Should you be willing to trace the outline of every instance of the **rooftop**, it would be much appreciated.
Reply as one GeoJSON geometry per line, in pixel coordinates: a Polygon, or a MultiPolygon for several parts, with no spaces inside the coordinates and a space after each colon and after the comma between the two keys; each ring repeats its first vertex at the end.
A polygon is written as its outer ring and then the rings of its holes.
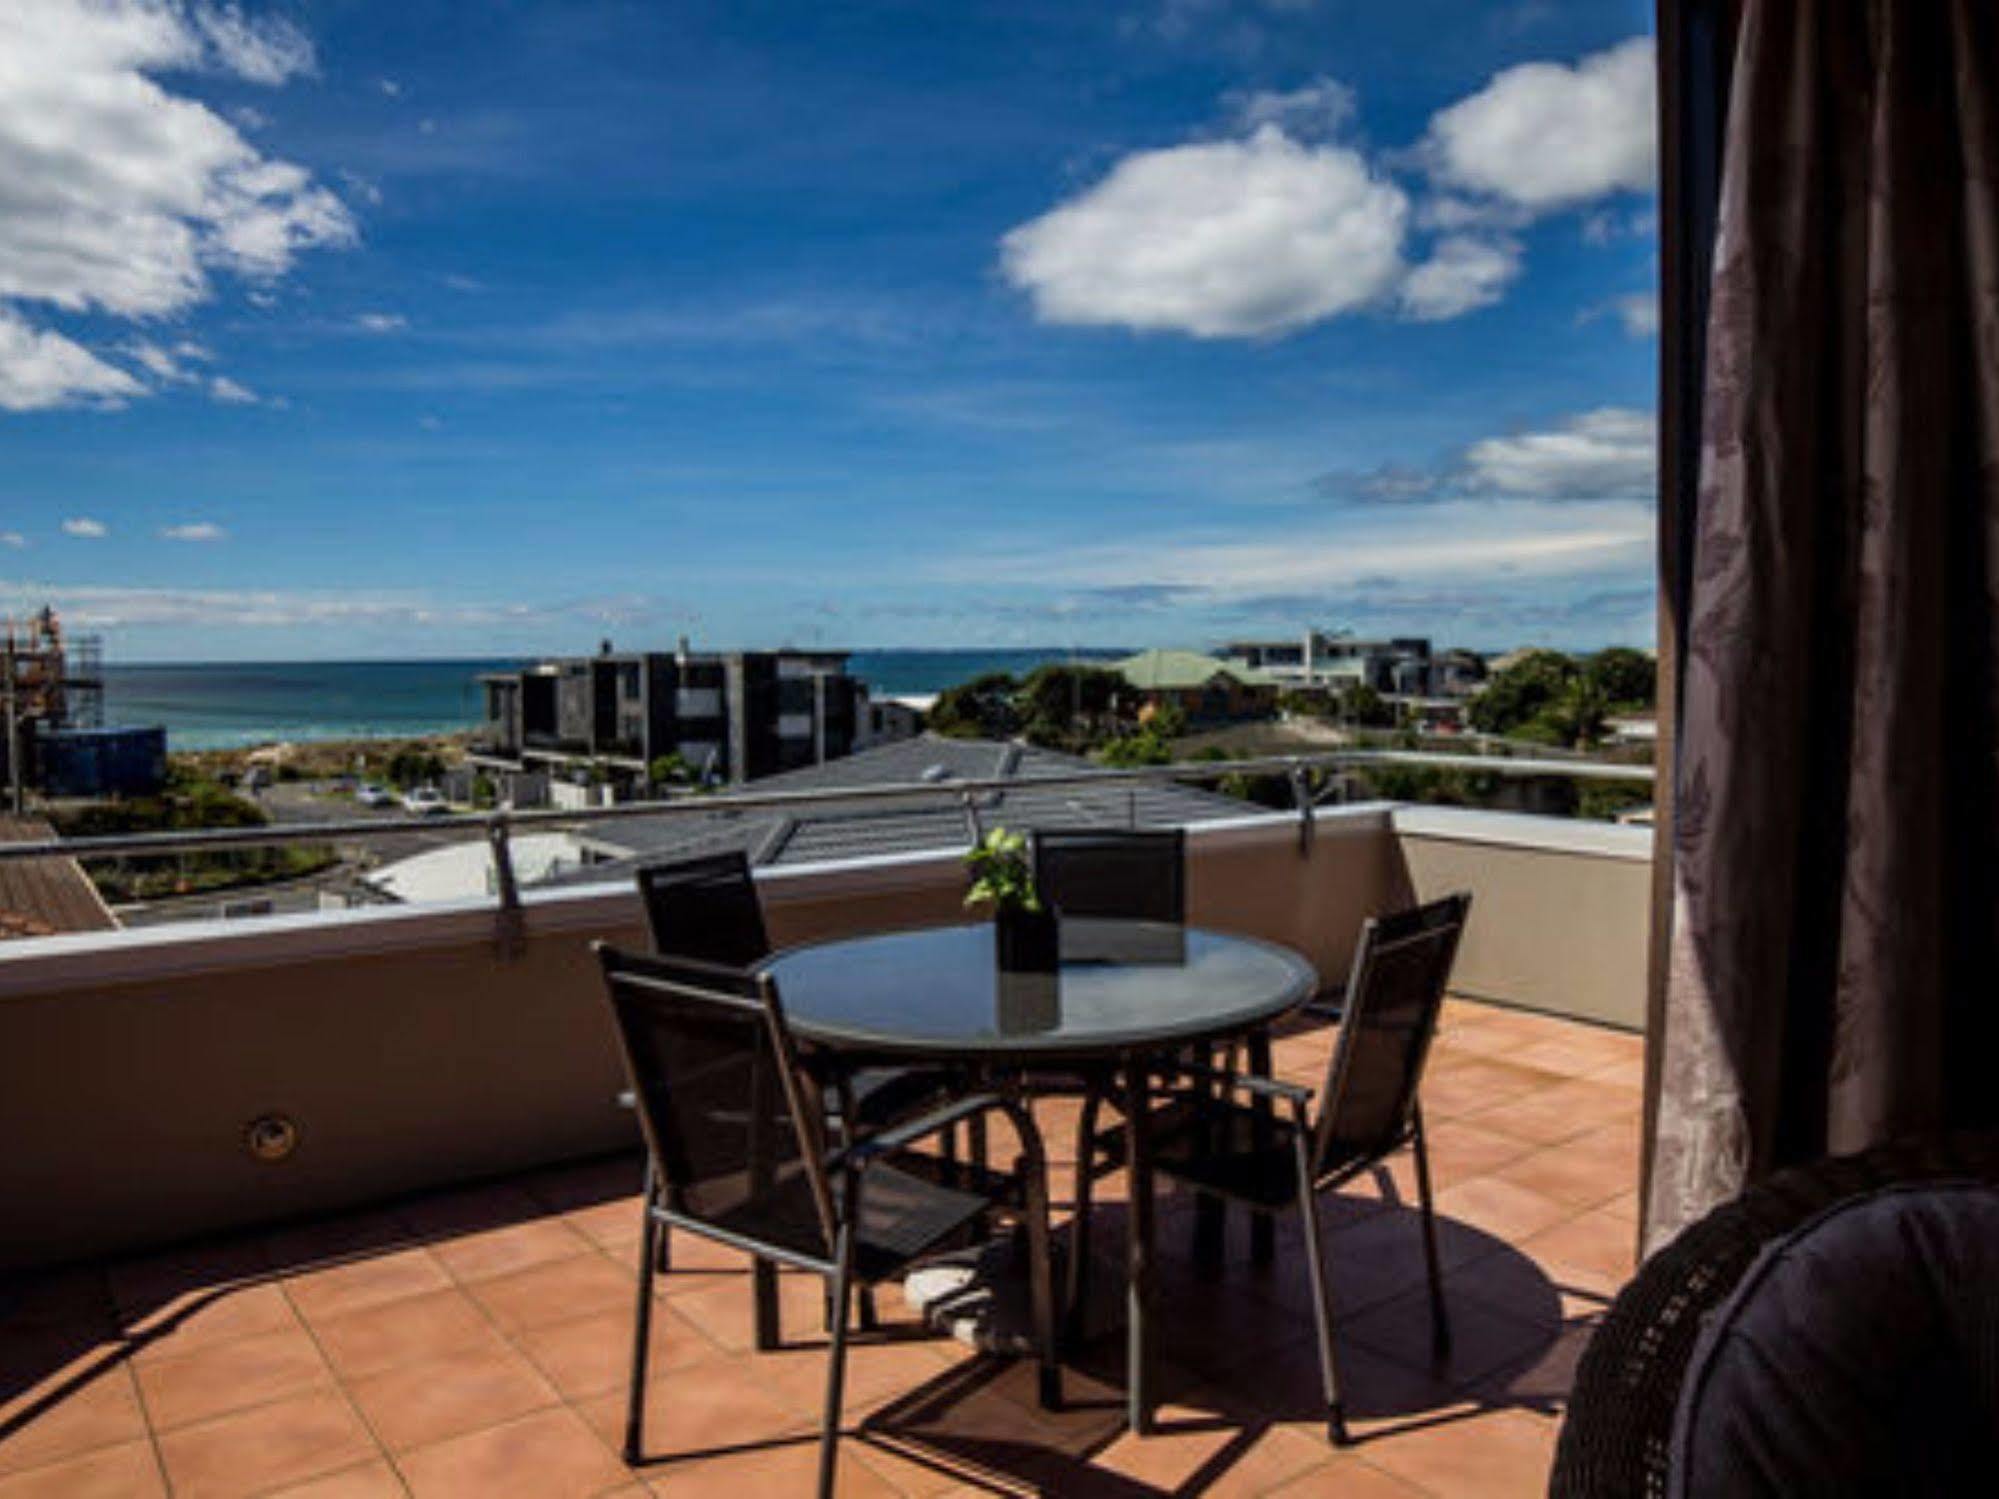
{"type": "Polygon", "coordinates": [[[1180,650],[1153,649],[1110,663],[1110,668],[1119,672],[1134,686],[1142,689],[1191,690],[1203,687],[1217,676],[1224,676],[1246,685],[1259,686],[1275,685],[1276,679],[1259,669],[1238,662],[1222,660],[1195,652],[1180,650]]]}
{"type": "MultiPolygon", "coordinates": [[[[847,755],[816,766],[759,778],[750,790],[766,794],[962,781],[1020,780],[1021,788],[980,793],[973,804],[982,821],[1018,828],[1185,825],[1240,816],[1246,809],[1239,800],[1162,782],[1132,783],[1108,787],[1032,787],[1032,777],[1062,775],[1095,768],[1083,758],[1023,744],[926,734],[847,755]]],[[[797,865],[857,857],[965,848],[967,823],[964,808],[932,797],[877,801],[816,811],[800,809],[633,818],[592,829],[588,841],[613,857],[654,858],[741,849],[759,866],[797,865]]],[[[602,880],[609,876],[602,865],[577,873],[576,879],[602,880]]]]}
{"type": "MultiPolygon", "coordinates": [[[[787,1275],[785,1349],[751,1353],[749,1279],[740,1258],[677,1235],[657,1314],[650,1440],[659,1458],[634,1474],[616,1458],[637,1228],[638,1160],[621,1154],[132,1259],[0,1282],[0,1499],[62,1494],[533,1496],[799,1492],[810,1484],[823,1365],[815,1282],[787,1275]]],[[[1377,1495],[1543,1493],[1568,1375],[1588,1328],[1632,1268],[1642,1040],[1637,1035],[1455,999],[1448,1006],[1425,1085],[1456,1345],[1446,1364],[1431,1363],[1407,1161],[1329,1203],[1329,1263],[1357,1446],[1337,1452],[1323,1441],[1302,1257],[1282,1231],[1274,1265],[1252,1267],[1238,1218],[1223,1279],[1196,1276],[1185,1201],[1161,1196],[1163,1395],[1159,1434],[1138,1441],[1122,1432],[1115,1336],[1077,1350],[1068,1361],[1069,1408],[1054,1417],[1035,1408],[1030,1369],[985,1361],[914,1326],[885,1287],[885,1335],[855,1341],[841,1491],[857,1495],[1259,1493],[1377,1495]]],[[[1314,1022],[1279,1040],[1279,1074],[1317,1084],[1333,1033],[1314,1022]]],[[[1040,1104],[1051,1148],[1073,1142],[1072,1101],[1040,1104]]],[[[1116,1179],[1102,1183],[1107,1218],[1118,1213],[1116,1179]]]]}
{"type": "MultiPolygon", "coordinates": [[[[116,930],[118,924],[91,881],[74,858],[47,858],[0,864],[0,939],[61,933],[116,930]]],[[[40,842],[56,837],[53,827],[40,817],[0,815],[0,842],[40,842]]]]}

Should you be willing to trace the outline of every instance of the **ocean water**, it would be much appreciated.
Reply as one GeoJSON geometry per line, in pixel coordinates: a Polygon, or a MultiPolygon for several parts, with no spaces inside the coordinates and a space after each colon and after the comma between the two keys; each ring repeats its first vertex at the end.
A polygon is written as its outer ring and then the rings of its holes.
{"type": "MultiPolygon", "coordinates": [[[[273,741],[410,736],[475,728],[484,715],[477,675],[523,664],[509,659],[402,661],[105,665],[105,722],[112,724],[164,724],[171,750],[229,748],[273,741]]],[[[932,693],[993,670],[1023,673],[1044,662],[1071,659],[1107,659],[1120,651],[1055,649],[855,651],[849,667],[879,695],[932,693]]]]}

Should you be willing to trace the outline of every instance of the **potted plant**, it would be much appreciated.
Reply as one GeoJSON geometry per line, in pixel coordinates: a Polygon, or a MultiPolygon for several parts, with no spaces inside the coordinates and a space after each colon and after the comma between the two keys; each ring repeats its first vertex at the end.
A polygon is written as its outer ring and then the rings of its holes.
{"type": "Polygon", "coordinates": [[[974,877],[964,903],[969,908],[989,906],[993,909],[997,963],[1002,970],[1021,972],[1053,972],[1060,961],[1056,914],[1043,903],[1035,887],[1024,834],[995,827],[965,855],[974,877]]]}

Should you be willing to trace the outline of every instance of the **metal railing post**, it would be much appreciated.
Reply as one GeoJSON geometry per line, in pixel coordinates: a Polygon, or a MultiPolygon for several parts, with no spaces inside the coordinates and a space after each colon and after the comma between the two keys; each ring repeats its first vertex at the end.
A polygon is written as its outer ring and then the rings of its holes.
{"type": "Polygon", "coordinates": [[[1310,855],[1315,833],[1315,809],[1309,781],[1309,772],[1302,762],[1294,760],[1289,768],[1289,777],[1293,798],[1300,817],[1299,850],[1301,857],[1310,855]]]}
{"type": "Polygon", "coordinates": [[[525,948],[525,916],[511,855],[508,813],[503,810],[492,813],[487,826],[487,839],[493,863],[497,899],[494,944],[496,955],[501,961],[511,961],[520,957],[525,948]]]}

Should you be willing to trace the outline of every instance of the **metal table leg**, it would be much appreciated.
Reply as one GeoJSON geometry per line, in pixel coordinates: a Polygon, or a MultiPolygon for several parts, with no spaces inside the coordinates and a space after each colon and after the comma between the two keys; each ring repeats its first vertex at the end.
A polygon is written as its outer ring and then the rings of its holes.
{"type": "Polygon", "coordinates": [[[1153,1416],[1147,1316],[1151,1299],[1154,1226],[1149,1121],[1149,1065],[1143,1053],[1126,1057],[1128,1203],[1127,1346],[1128,1424],[1133,1433],[1144,1436],[1153,1430],[1153,1416]]]}
{"type": "MultiPolygon", "coordinates": [[[[1275,1256],[1275,1219],[1271,1213],[1251,1212],[1251,1262],[1258,1264],[1269,1264],[1275,1256]]],[[[1272,1041],[1268,1028],[1261,1028],[1251,1033],[1247,1043],[1247,1061],[1250,1074],[1266,1079],[1272,1076],[1272,1041]]],[[[1275,1139],[1272,1102],[1267,1096],[1259,1095],[1252,1100],[1251,1106],[1255,1122],[1255,1145],[1260,1150],[1270,1150],[1275,1139]]]]}

